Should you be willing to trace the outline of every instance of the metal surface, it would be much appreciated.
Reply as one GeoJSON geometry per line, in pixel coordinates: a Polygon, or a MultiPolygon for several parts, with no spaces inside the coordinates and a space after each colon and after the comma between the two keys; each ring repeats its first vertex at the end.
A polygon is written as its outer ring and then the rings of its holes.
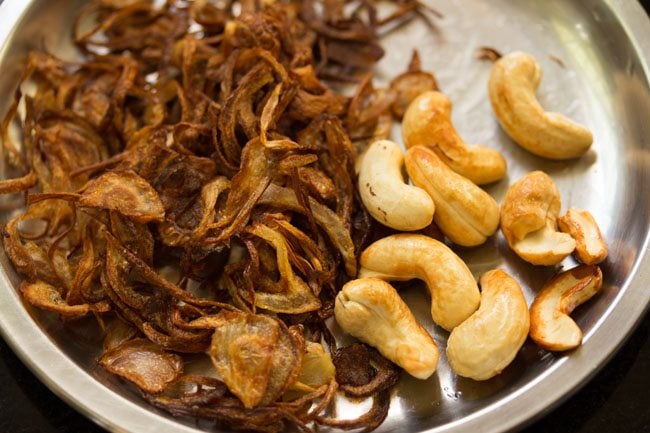
{"type": "MultiPolygon", "coordinates": [[[[487,189],[500,202],[508,185],[530,170],[543,169],[554,177],[562,194],[564,207],[574,206],[592,210],[610,246],[610,259],[602,266],[607,284],[598,296],[574,314],[585,333],[584,345],[566,356],[546,353],[528,341],[512,365],[501,375],[483,384],[455,377],[442,357],[438,373],[425,382],[405,377],[395,390],[388,418],[378,431],[412,432],[499,431],[511,430],[548,410],[590,377],[618,348],[646,310],[650,297],[650,255],[647,248],[650,223],[650,21],[636,1],[495,0],[431,1],[445,16],[436,31],[417,21],[387,35],[383,41],[388,53],[379,66],[379,78],[386,80],[405,69],[412,48],[419,48],[426,68],[435,71],[442,88],[455,103],[454,122],[468,142],[482,143],[500,149],[509,161],[509,177],[487,189]],[[532,156],[513,144],[497,125],[488,102],[486,84],[491,64],[474,59],[473,51],[484,44],[505,52],[517,49],[532,52],[544,67],[544,77],[538,94],[545,107],[565,113],[588,126],[595,135],[594,149],[577,161],[551,162],[532,156]]],[[[97,368],[94,360],[101,337],[91,324],[76,331],[65,330],[54,316],[26,310],[15,290],[19,277],[0,251],[0,331],[19,356],[53,391],[109,430],[136,432],[193,432],[198,427],[192,419],[176,420],[146,405],[131,388],[97,368]]],[[[82,1],[58,0],[5,0],[0,6],[0,114],[6,111],[28,50],[43,47],[69,60],[75,55],[69,40],[71,22],[82,1]]],[[[523,285],[528,302],[555,270],[527,265],[509,252],[500,234],[480,248],[457,250],[477,276],[489,268],[503,267],[523,285]]],[[[433,326],[428,314],[428,299],[416,284],[402,294],[443,348],[446,334],[433,326]]],[[[343,416],[350,416],[360,408],[344,403],[339,408],[343,416]]],[[[3,201],[4,219],[10,214],[13,203],[3,201]]],[[[570,258],[564,266],[573,266],[570,258]]]]}

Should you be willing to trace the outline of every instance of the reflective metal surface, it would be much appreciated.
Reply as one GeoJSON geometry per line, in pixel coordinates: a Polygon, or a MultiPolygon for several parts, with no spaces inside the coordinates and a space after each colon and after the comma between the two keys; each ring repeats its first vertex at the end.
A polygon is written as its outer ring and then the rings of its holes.
{"type": "MultiPolygon", "coordinates": [[[[638,3],[629,0],[537,1],[483,0],[431,1],[444,15],[436,31],[417,21],[387,35],[383,41],[388,53],[379,66],[379,78],[386,80],[405,69],[412,48],[419,48],[425,67],[435,71],[443,91],[455,102],[453,118],[465,141],[486,144],[500,149],[509,161],[509,177],[487,189],[500,202],[508,185],[530,170],[543,169],[554,177],[562,194],[564,207],[573,206],[589,209],[598,221],[610,247],[610,256],[602,268],[607,282],[601,294],[577,311],[575,317],[586,333],[583,347],[565,356],[547,353],[528,341],[512,365],[494,379],[481,383],[455,377],[442,357],[438,373],[425,382],[405,377],[395,390],[389,416],[378,432],[410,432],[503,431],[513,429],[548,410],[584,382],[614,353],[646,310],[650,297],[650,257],[647,250],[650,219],[650,21],[638,3]],[[596,139],[592,150],[576,162],[551,162],[532,156],[513,144],[497,125],[488,102],[486,84],[491,64],[474,59],[474,49],[488,45],[501,51],[526,50],[538,57],[545,74],[538,94],[544,106],[567,114],[591,128],[596,139]]],[[[190,432],[198,429],[193,419],[175,420],[143,403],[133,389],[105,373],[94,364],[101,337],[92,325],[76,331],[63,328],[55,316],[26,310],[15,290],[19,277],[0,251],[0,330],[19,356],[54,392],[111,431],[148,432],[190,432]]],[[[71,23],[82,0],[5,0],[0,6],[0,111],[4,115],[28,50],[43,47],[66,59],[76,56],[69,39],[71,23]]],[[[527,265],[509,252],[500,234],[479,249],[457,249],[477,276],[493,267],[503,267],[520,282],[529,301],[555,270],[527,265]]],[[[402,294],[442,348],[447,335],[433,326],[428,314],[428,300],[421,287],[414,285],[402,294]]],[[[2,199],[0,209],[5,220],[17,203],[2,199]]],[[[340,414],[351,417],[358,408],[342,401],[340,414]]],[[[565,260],[565,268],[573,265],[572,259],[565,260]]],[[[208,423],[197,426],[210,430],[208,423]]]]}

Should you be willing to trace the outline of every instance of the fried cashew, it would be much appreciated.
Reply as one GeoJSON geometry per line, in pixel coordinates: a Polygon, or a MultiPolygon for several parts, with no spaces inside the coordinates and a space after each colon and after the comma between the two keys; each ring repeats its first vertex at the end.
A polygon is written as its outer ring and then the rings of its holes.
{"type": "Polygon", "coordinates": [[[419,95],[409,106],[404,116],[402,127],[402,134],[404,142],[407,148],[419,145],[429,147],[455,172],[467,178],[476,184],[485,184],[494,182],[504,177],[507,169],[506,159],[497,151],[480,145],[472,146],[467,146],[457,132],[451,120],[452,103],[448,97],[438,91],[429,91],[419,95]]]}
{"type": "Polygon", "coordinates": [[[575,250],[575,241],[570,235],[557,231],[557,219],[561,206],[560,194],[553,180],[545,173],[541,171],[535,171],[528,174],[510,186],[506,194],[501,211],[501,229],[511,249],[524,260],[535,265],[556,265],[575,250]]]}
{"type": "Polygon", "coordinates": [[[454,172],[442,162],[435,152],[424,146],[414,146],[407,151],[405,161],[407,171],[413,183],[422,188],[433,198],[436,208],[433,218],[443,233],[454,243],[464,246],[474,246],[482,244],[497,230],[499,222],[499,207],[493,198],[486,192],[464,177],[454,172]]]}
{"type": "Polygon", "coordinates": [[[594,265],[581,265],[575,268],[558,274],[549,281],[538,294],[530,308],[530,315],[531,321],[530,336],[539,346],[552,351],[563,351],[572,349],[581,345],[583,335],[580,328],[569,315],[575,308],[588,300],[596,294],[602,286],[602,273],[599,267],[594,265]]]}
{"type": "Polygon", "coordinates": [[[450,366],[456,374],[476,380],[487,380],[497,375],[512,362],[528,336],[530,320],[527,304],[519,284],[502,270],[493,270],[484,274],[480,279],[481,291],[481,301],[479,309],[465,321],[454,329],[449,336],[446,352],[450,366]]]}
{"type": "Polygon", "coordinates": [[[454,252],[441,242],[420,234],[399,234],[386,237],[375,242],[365,249],[360,257],[361,268],[358,277],[376,277],[384,280],[403,281],[417,278],[425,281],[431,296],[431,314],[434,322],[447,330],[451,330],[466,319],[478,308],[480,297],[477,285],[472,274],[466,265],[454,252]]]}
{"type": "Polygon", "coordinates": [[[422,229],[431,223],[435,208],[433,200],[423,189],[405,183],[402,173],[402,167],[404,159],[403,153],[396,143],[386,140],[380,140],[371,144],[364,155],[360,167],[358,185],[361,198],[366,209],[376,220],[389,227],[402,231],[412,231],[422,229]]]}
{"type": "Polygon", "coordinates": [[[560,160],[575,158],[584,154],[591,147],[593,140],[592,133],[583,126],[558,113],[545,112],[536,98],[535,93],[541,79],[542,73],[539,63],[529,54],[521,52],[514,52],[502,57],[494,63],[489,80],[488,88],[491,103],[497,118],[502,127],[515,142],[533,154],[551,159],[560,160]]]}
{"type": "Polygon", "coordinates": [[[335,319],[344,331],[375,348],[386,358],[403,368],[409,374],[419,379],[425,379],[431,376],[436,369],[439,356],[439,351],[434,340],[418,322],[394,288],[383,280],[375,278],[362,278],[346,283],[335,299],[335,319]]]}
{"type": "Polygon", "coordinates": [[[575,255],[580,262],[589,265],[601,263],[607,257],[608,251],[607,247],[599,228],[594,218],[588,211],[575,208],[570,208],[565,215],[558,219],[558,225],[561,231],[570,235],[574,238],[576,242],[575,255]]]}

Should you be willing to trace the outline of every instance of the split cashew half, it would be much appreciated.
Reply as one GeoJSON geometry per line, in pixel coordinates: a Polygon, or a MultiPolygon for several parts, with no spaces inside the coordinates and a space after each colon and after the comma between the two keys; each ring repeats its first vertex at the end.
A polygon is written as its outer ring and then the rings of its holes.
{"type": "Polygon", "coordinates": [[[474,246],[482,244],[497,230],[499,223],[499,207],[493,198],[486,192],[466,178],[456,173],[440,160],[436,153],[424,146],[414,146],[407,151],[405,159],[406,167],[409,175],[414,184],[422,188],[432,197],[436,207],[436,211],[433,218],[443,233],[454,243],[464,246],[474,246]]]}
{"type": "Polygon", "coordinates": [[[452,103],[448,97],[438,91],[428,91],[419,95],[409,106],[404,116],[402,126],[402,134],[404,142],[407,148],[420,145],[428,147],[434,151],[452,170],[477,184],[485,184],[497,181],[505,176],[507,168],[506,160],[499,152],[480,145],[468,147],[458,134],[451,120],[452,103]]]}
{"type": "Polygon", "coordinates": [[[402,231],[412,231],[422,229],[431,223],[435,208],[433,201],[427,192],[416,186],[405,184],[402,172],[402,167],[404,159],[403,153],[396,143],[386,140],[379,140],[371,144],[363,156],[360,167],[358,185],[361,199],[366,209],[376,220],[389,227],[402,231]]]}
{"type": "Polygon", "coordinates": [[[510,186],[505,196],[501,211],[501,229],[510,247],[524,260],[535,265],[556,265],[575,250],[575,241],[569,234],[557,232],[557,219],[561,206],[560,194],[553,180],[545,173],[541,171],[535,171],[528,174],[510,186]]]}
{"type": "Polygon", "coordinates": [[[597,293],[602,286],[602,273],[599,267],[594,265],[582,265],[559,274],[552,278],[537,295],[530,309],[531,323],[530,336],[539,346],[552,351],[563,351],[578,347],[582,341],[582,331],[569,315],[577,306],[585,302],[597,293]]]}
{"type": "Polygon", "coordinates": [[[539,63],[529,54],[521,52],[514,52],[502,57],[494,63],[489,80],[488,88],[491,103],[497,118],[503,128],[514,141],[527,150],[539,156],[557,160],[569,159],[579,157],[589,149],[593,141],[592,132],[559,113],[545,112],[536,98],[535,93],[541,79],[542,73],[539,63]]]}
{"type": "Polygon", "coordinates": [[[558,224],[561,231],[569,234],[575,239],[576,243],[575,255],[580,262],[589,265],[601,263],[607,256],[608,250],[599,228],[593,216],[587,211],[574,208],[570,208],[565,215],[558,219],[558,224]]]}
{"type": "Polygon", "coordinates": [[[465,321],[454,329],[449,336],[446,352],[450,366],[456,374],[476,380],[487,380],[497,375],[510,364],[525,341],[529,332],[530,320],[527,304],[519,284],[502,270],[493,270],[484,274],[480,279],[481,291],[481,301],[479,309],[465,321]]]}
{"type": "Polygon", "coordinates": [[[417,321],[407,306],[392,286],[383,280],[375,278],[362,278],[346,283],[335,299],[335,317],[337,322],[345,332],[374,347],[386,358],[403,368],[406,372],[419,379],[426,379],[435,372],[438,362],[439,352],[434,340],[417,321]]]}
{"type": "Polygon", "coordinates": [[[386,237],[375,242],[363,251],[360,257],[361,268],[358,277],[376,277],[384,280],[403,281],[417,278],[425,281],[431,296],[431,314],[434,322],[447,330],[451,330],[466,319],[478,308],[480,297],[477,285],[472,274],[464,262],[450,249],[443,243],[423,235],[415,234],[399,234],[386,237]]]}

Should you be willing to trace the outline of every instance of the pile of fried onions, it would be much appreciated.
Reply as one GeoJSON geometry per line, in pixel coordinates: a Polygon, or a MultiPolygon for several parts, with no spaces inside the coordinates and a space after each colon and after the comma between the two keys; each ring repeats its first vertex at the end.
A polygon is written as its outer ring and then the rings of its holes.
{"type": "Polygon", "coordinates": [[[3,240],[6,253],[25,279],[19,288],[27,304],[56,313],[73,327],[80,317],[93,314],[106,334],[100,365],[136,386],[146,400],[174,415],[204,418],[230,428],[269,432],[283,431],[287,422],[306,432],[316,424],[372,430],[382,422],[389,408],[389,389],[399,376],[395,367],[363,344],[338,350],[325,322],[333,313],[333,300],[342,284],[357,274],[357,253],[372,237],[376,228],[355,194],[354,160],[369,140],[387,137],[392,123],[420,87],[436,87],[433,76],[419,70],[419,58],[387,89],[374,89],[369,71],[383,53],[377,39],[380,28],[427,12],[417,0],[393,1],[393,12],[381,19],[373,1],[309,0],[298,2],[251,0],[217,2],[169,0],[161,6],[142,0],[95,0],[81,10],[73,35],[84,61],[64,61],[42,51],[30,53],[15,99],[0,128],[6,160],[21,176],[0,182],[0,193],[25,193],[26,209],[5,224],[3,240]],[[352,421],[337,418],[332,402],[338,390],[354,397],[372,397],[370,412],[352,421]],[[214,366],[211,374],[188,373],[186,358],[208,356],[214,366]],[[342,82],[358,84],[354,97],[343,96],[331,86],[342,82]]]}

